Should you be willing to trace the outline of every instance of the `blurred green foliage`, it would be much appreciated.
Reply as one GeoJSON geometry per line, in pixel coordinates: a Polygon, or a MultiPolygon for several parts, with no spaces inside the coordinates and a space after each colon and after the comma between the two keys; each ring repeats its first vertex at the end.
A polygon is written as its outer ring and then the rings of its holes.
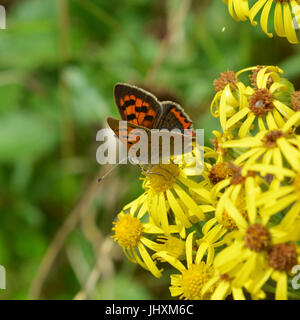
{"type": "MultiPolygon", "coordinates": [[[[193,0],[183,22],[175,31],[167,28],[167,23],[178,11],[183,1],[137,0],[120,1],[116,0],[10,0],[0,2],[7,7],[7,29],[0,31],[0,262],[7,269],[7,290],[0,292],[0,299],[27,299],[43,257],[55,234],[91,184],[99,169],[95,159],[97,144],[95,139],[97,131],[106,125],[105,120],[107,116],[118,116],[112,93],[114,84],[118,81],[134,83],[147,88],[161,99],[167,98],[179,102],[191,116],[197,128],[205,128],[205,141],[208,146],[212,130],[219,129],[217,120],[210,115],[209,106],[214,93],[213,82],[220,72],[230,69],[237,70],[253,65],[277,64],[284,69],[287,77],[294,82],[296,89],[300,89],[300,63],[299,46],[293,46],[284,39],[270,39],[258,28],[252,27],[249,22],[237,23],[229,15],[226,7],[221,0],[193,0]],[[172,32],[172,40],[157,70],[153,71],[154,62],[168,32],[172,32]],[[147,80],[152,73],[152,81],[147,80]]],[[[96,262],[99,245],[111,233],[111,224],[119,209],[142,192],[138,168],[122,166],[104,180],[76,228],[72,229],[49,272],[43,285],[40,298],[59,299],[71,299],[80,291],[96,262]]],[[[167,274],[160,280],[156,280],[148,273],[125,260],[121,251],[115,248],[111,254],[114,268],[111,276],[100,278],[90,297],[104,299],[140,299],[169,298],[167,274]]]]}

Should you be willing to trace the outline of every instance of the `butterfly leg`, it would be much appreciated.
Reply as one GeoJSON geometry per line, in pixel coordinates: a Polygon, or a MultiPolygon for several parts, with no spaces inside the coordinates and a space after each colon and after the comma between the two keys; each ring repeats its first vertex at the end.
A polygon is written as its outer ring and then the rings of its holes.
{"type": "Polygon", "coordinates": [[[143,166],[139,165],[139,166],[142,171],[142,173],[146,175],[146,176],[153,175],[157,175],[162,177],[166,180],[168,180],[164,175],[158,172],[151,172],[151,171],[154,167],[154,165],[150,164],[146,170],[145,170],[143,166]]]}
{"type": "MultiPolygon", "coordinates": [[[[170,175],[175,178],[175,176],[171,173],[173,172],[171,172],[165,168],[161,166],[160,162],[158,165],[160,169],[166,172],[170,175]]],[[[172,163],[171,161],[170,163],[172,163]]]]}

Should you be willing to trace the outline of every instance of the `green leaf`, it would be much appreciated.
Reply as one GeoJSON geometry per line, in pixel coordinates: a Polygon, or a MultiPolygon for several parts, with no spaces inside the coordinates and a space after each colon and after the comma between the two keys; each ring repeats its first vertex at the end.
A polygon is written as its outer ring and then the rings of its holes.
{"type": "Polygon", "coordinates": [[[53,149],[58,139],[56,128],[53,126],[43,118],[41,118],[37,115],[27,112],[22,111],[11,113],[1,117],[0,122],[0,162],[34,161],[35,160],[46,154],[53,149]]]}
{"type": "Polygon", "coordinates": [[[39,66],[44,66],[57,61],[59,56],[58,51],[56,12],[56,1],[50,0],[32,0],[21,2],[12,13],[9,13],[7,19],[7,28],[5,32],[1,32],[0,51],[0,60],[2,65],[13,68],[35,68],[39,66]]]}
{"type": "Polygon", "coordinates": [[[65,69],[63,73],[63,78],[67,85],[70,87],[72,95],[72,103],[75,121],[80,124],[87,124],[92,123],[99,122],[105,118],[109,113],[108,105],[104,99],[99,92],[80,68],[74,67],[70,67],[65,69]]]}

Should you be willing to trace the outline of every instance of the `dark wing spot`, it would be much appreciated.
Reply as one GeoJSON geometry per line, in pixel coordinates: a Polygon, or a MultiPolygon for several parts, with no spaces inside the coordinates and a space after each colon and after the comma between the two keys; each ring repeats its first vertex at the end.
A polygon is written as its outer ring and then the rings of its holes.
{"type": "Polygon", "coordinates": [[[141,113],[139,112],[146,113],[147,113],[148,110],[147,107],[144,106],[140,107],[136,106],[135,109],[135,111],[141,113]]]}
{"type": "Polygon", "coordinates": [[[146,115],[144,119],[144,121],[151,121],[149,122],[153,121],[154,117],[153,119],[153,116],[149,115],[146,115]]]}
{"type": "Polygon", "coordinates": [[[136,119],[136,115],[135,114],[131,114],[127,116],[127,120],[130,121],[136,119]]]}
{"type": "Polygon", "coordinates": [[[125,107],[126,108],[130,106],[132,104],[130,100],[126,100],[124,105],[125,107]]]}

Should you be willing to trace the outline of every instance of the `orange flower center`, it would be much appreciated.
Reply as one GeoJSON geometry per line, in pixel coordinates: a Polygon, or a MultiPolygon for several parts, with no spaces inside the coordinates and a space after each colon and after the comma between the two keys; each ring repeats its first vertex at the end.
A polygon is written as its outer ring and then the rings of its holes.
{"type": "Polygon", "coordinates": [[[236,87],[237,79],[234,71],[230,71],[229,69],[229,71],[222,73],[220,73],[220,77],[218,79],[214,80],[214,84],[216,92],[221,91],[227,86],[225,85],[231,84],[235,87],[236,87]]]}
{"type": "Polygon", "coordinates": [[[298,264],[296,245],[294,244],[282,243],[284,244],[279,244],[272,246],[272,247],[269,253],[269,265],[275,269],[281,271],[288,271],[294,266],[298,264]]]}
{"type": "Polygon", "coordinates": [[[253,95],[248,98],[250,111],[251,110],[256,116],[261,116],[265,115],[274,108],[273,100],[273,96],[272,95],[269,91],[268,89],[256,89],[253,95]]]}
{"type": "Polygon", "coordinates": [[[249,226],[246,232],[245,238],[246,246],[252,250],[258,252],[268,249],[270,245],[271,237],[270,233],[267,228],[259,224],[254,224],[250,226],[249,226]]]}
{"type": "Polygon", "coordinates": [[[273,148],[277,146],[276,142],[277,140],[278,139],[284,136],[284,133],[280,130],[274,130],[267,133],[262,140],[266,148],[273,148]]]}
{"type": "Polygon", "coordinates": [[[212,184],[214,184],[214,185],[223,180],[227,178],[231,175],[231,171],[225,163],[219,163],[212,166],[212,167],[209,174],[209,178],[212,184]]]}

